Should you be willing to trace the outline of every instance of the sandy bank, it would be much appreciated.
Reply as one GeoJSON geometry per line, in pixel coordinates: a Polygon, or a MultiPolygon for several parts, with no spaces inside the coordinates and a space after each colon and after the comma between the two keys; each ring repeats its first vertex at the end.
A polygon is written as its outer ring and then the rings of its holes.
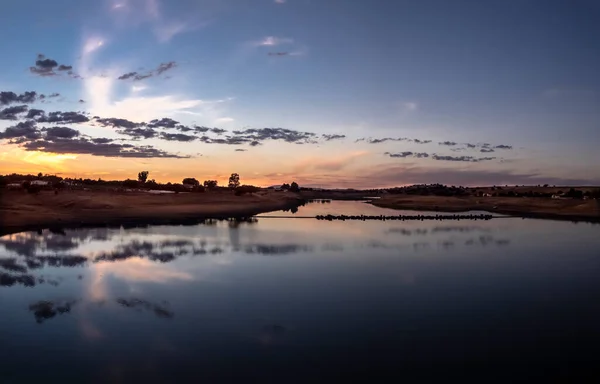
{"type": "Polygon", "coordinates": [[[21,191],[0,191],[0,235],[4,234],[50,227],[73,227],[95,225],[144,224],[173,224],[209,218],[244,217],[266,212],[292,208],[299,205],[300,199],[293,194],[272,192],[250,195],[236,196],[229,192],[188,193],[157,195],[140,192],[78,191],[63,191],[56,195],[48,190],[35,195],[25,193],[21,191]]]}
{"type": "Polygon", "coordinates": [[[457,197],[423,196],[395,195],[372,201],[373,205],[386,208],[413,210],[450,212],[483,211],[520,217],[581,221],[600,222],[600,201],[596,200],[554,199],[540,198],[506,197],[457,197]]]}

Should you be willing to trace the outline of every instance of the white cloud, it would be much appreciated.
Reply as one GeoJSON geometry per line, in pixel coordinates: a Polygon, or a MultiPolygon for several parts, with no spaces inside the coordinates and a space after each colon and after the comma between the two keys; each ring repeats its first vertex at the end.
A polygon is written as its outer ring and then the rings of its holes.
{"type": "Polygon", "coordinates": [[[230,117],[220,117],[215,120],[216,123],[227,123],[235,121],[235,119],[230,117]]]}
{"type": "Polygon", "coordinates": [[[416,111],[418,108],[418,103],[414,102],[403,102],[402,105],[403,109],[407,111],[416,111]]]}
{"type": "Polygon", "coordinates": [[[287,1],[285,0],[274,0],[275,3],[279,4],[283,4],[287,1]]]}
{"type": "Polygon", "coordinates": [[[142,97],[128,97],[111,103],[107,102],[92,105],[89,112],[95,115],[110,117],[116,117],[128,119],[134,121],[147,121],[157,118],[168,117],[179,112],[188,112],[188,110],[202,106],[205,102],[199,99],[187,99],[174,95],[166,95],[164,96],[142,97]]]}
{"type": "Polygon", "coordinates": [[[155,36],[156,36],[159,42],[164,43],[169,41],[176,35],[184,32],[189,29],[186,23],[180,22],[176,22],[171,24],[159,26],[154,29],[155,36]]]}
{"type": "Polygon", "coordinates": [[[293,43],[293,39],[287,38],[280,38],[272,36],[268,36],[259,42],[256,43],[257,46],[275,46],[283,44],[289,44],[293,43]]]}
{"type": "Polygon", "coordinates": [[[136,92],[141,92],[147,89],[148,88],[147,86],[139,85],[133,85],[131,88],[131,92],[138,93],[136,92]]]}

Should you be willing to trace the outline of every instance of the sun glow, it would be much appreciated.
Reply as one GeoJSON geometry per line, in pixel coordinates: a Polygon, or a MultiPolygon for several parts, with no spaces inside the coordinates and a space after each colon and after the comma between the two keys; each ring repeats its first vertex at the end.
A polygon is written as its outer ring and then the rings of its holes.
{"type": "Polygon", "coordinates": [[[66,160],[72,160],[77,159],[77,155],[73,154],[57,154],[41,152],[27,152],[23,154],[23,160],[29,163],[39,165],[55,165],[60,164],[66,160]]]}

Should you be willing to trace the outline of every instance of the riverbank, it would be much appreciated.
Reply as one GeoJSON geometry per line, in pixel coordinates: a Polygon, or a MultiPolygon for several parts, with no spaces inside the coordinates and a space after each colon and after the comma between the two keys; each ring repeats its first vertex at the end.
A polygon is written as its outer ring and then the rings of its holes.
{"type": "Polygon", "coordinates": [[[56,195],[50,191],[43,191],[38,194],[28,194],[21,191],[5,191],[0,191],[0,235],[12,233],[53,227],[66,228],[75,228],[85,226],[167,224],[177,224],[199,222],[203,219],[212,218],[247,217],[263,213],[293,208],[303,203],[299,197],[291,193],[263,192],[251,195],[236,196],[230,192],[185,193],[156,195],[140,192],[88,191],[62,191],[56,195]]]}
{"type": "Polygon", "coordinates": [[[369,202],[373,205],[384,208],[424,211],[457,212],[481,211],[519,217],[577,221],[600,222],[600,213],[599,202],[595,200],[533,198],[501,197],[476,197],[472,196],[464,197],[393,195],[369,202]]]}

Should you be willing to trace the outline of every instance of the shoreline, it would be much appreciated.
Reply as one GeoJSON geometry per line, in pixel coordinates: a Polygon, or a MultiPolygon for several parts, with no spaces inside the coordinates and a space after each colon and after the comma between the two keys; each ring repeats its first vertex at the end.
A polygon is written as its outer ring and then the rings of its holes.
{"type": "Polygon", "coordinates": [[[478,198],[470,197],[466,198],[427,196],[404,196],[400,197],[386,197],[381,199],[366,201],[370,204],[382,208],[433,212],[431,211],[454,213],[472,211],[482,211],[511,217],[548,220],[596,223],[600,223],[600,208],[594,207],[595,204],[600,204],[593,200],[584,201],[570,200],[552,200],[540,198],[530,198],[523,200],[514,197],[508,198],[478,198]]]}
{"type": "Polygon", "coordinates": [[[60,192],[57,196],[50,192],[31,195],[20,193],[0,193],[0,236],[29,231],[35,231],[43,229],[66,229],[113,226],[180,225],[194,225],[210,219],[221,220],[233,218],[247,218],[263,213],[289,209],[300,206],[304,201],[300,196],[289,194],[263,194],[238,196],[228,193],[206,193],[155,195],[142,193],[111,193],[94,191],[86,192],[60,192]]]}

